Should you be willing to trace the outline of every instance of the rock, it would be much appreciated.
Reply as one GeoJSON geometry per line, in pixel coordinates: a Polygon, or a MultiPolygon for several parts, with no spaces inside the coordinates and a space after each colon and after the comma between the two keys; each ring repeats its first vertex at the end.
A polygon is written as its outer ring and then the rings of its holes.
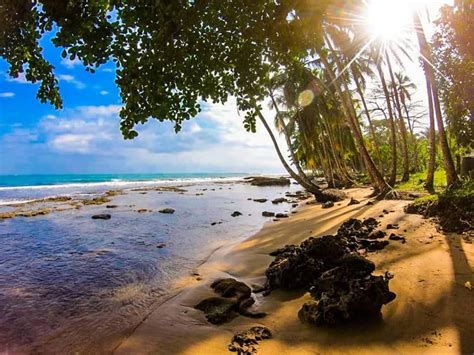
{"type": "Polygon", "coordinates": [[[276,222],[280,221],[280,219],[274,218],[273,221],[276,222]]]}
{"type": "Polygon", "coordinates": [[[263,203],[267,202],[267,199],[263,198],[259,199],[253,199],[254,202],[263,203]]]}
{"type": "Polygon", "coordinates": [[[275,213],[274,212],[264,211],[262,213],[263,218],[264,217],[274,217],[275,215],[275,213]]]}
{"type": "Polygon", "coordinates": [[[396,230],[399,229],[399,225],[397,224],[388,224],[386,228],[387,229],[392,229],[396,230]]]}
{"type": "Polygon", "coordinates": [[[359,203],[361,202],[353,198],[351,198],[348,204],[348,206],[357,204],[361,204],[359,203]]]}
{"type": "Polygon", "coordinates": [[[140,213],[145,213],[149,211],[148,209],[142,208],[140,209],[138,209],[137,212],[140,213]]]}
{"type": "Polygon", "coordinates": [[[284,213],[278,213],[274,216],[278,219],[283,218],[287,218],[289,217],[288,214],[284,213]]]}
{"type": "Polygon", "coordinates": [[[213,324],[220,324],[231,320],[239,314],[245,316],[255,318],[260,318],[265,316],[265,313],[254,313],[247,310],[256,302],[251,296],[251,289],[244,283],[231,278],[215,280],[211,285],[211,287],[216,293],[221,295],[223,297],[215,297],[207,298],[194,307],[204,312],[208,321],[213,324]]]}
{"type": "Polygon", "coordinates": [[[251,289],[244,283],[236,280],[232,278],[227,278],[225,279],[220,279],[215,281],[211,284],[211,288],[218,294],[222,296],[227,298],[231,297],[235,297],[238,299],[249,298],[251,294],[251,289]]]}
{"type": "Polygon", "coordinates": [[[163,209],[162,209],[158,211],[159,213],[168,214],[173,214],[175,211],[175,209],[171,208],[165,208],[163,209]]]}
{"type": "Polygon", "coordinates": [[[210,323],[215,324],[221,324],[231,320],[238,316],[238,303],[234,300],[221,297],[211,297],[201,301],[193,308],[200,310],[205,313],[206,318],[210,323]]]}
{"type": "Polygon", "coordinates": [[[117,208],[119,206],[115,205],[106,205],[106,208],[111,209],[117,208]]]}
{"type": "Polygon", "coordinates": [[[406,238],[403,236],[392,233],[391,235],[390,233],[389,240],[397,241],[401,241],[402,243],[406,243],[406,238]]]}
{"type": "Polygon", "coordinates": [[[166,247],[166,244],[164,243],[160,243],[156,245],[156,248],[160,249],[166,247]]]}
{"type": "Polygon", "coordinates": [[[249,177],[244,179],[249,182],[250,182],[251,185],[258,186],[285,186],[290,185],[290,179],[283,177],[276,178],[270,177],[256,176],[258,177],[249,177]]]}
{"type": "Polygon", "coordinates": [[[330,201],[328,201],[326,202],[322,205],[323,210],[324,209],[326,209],[334,207],[334,202],[330,201]]]}
{"type": "Polygon", "coordinates": [[[111,215],[109,214],[96,214],[98,215],[94,215],[90,218],[94,219],[98,219],[107,220],[111,219],[111,215]]]}
{"type": "Polygon", "coordinates": [[[317,325],[332,325],[343,324],[356,319],[366,319],[380,315],[382,306],[392,301],[396,296],[394,293],[389,291],[388,280],[382,276],[348,277],[343,273],[336,273],[326,276],[325,281],[315,285],[322,285],[320,288],[312,289],[310,293],[314,293],[318,301],[311,301],[303,305],[298,314],[301,321],[317,325]]]}
{"type": "Polygon", "coordinates": [[[265,273],[267,280],[264,295],[277,288],[286,290],[299,289],[309,289],[316,301],[305,304],[298,314],[302,321],[317,324],[340,324],[354,319],[368,317],[380,313],[381,306],[393,300],[395,296],[388,288],[389,277],[375,276],[371,275],[376,266],[367,259],[357,254],[358,250],[373,251],[381,249],[390,243],[386,240],[375,240],[382,235],[374,230],[379,225],[375,219],[369,218],[365,220],[350,219],[342,224],[336,235],[329,235],[318,238],[312,237],[304,241],[299,245],[288,245],[271,253],[275,258],[268,268],[265,273]],[[376,239],[368,239],[369,235],[376,239]]]}
{"type": "Polygon", "coordinates": [[[258,348],[257,346],[259,342],[263,340],[272,338],[272,334],[270,330],[263,326],[256,326],[246,330],[238,333],[233,336],[231,342],[228,346],[228,350],[232,352],[236,352],[240,355],[253,355],[257,353],[258,348]]]}
{"type": "Polygon", "coordinates": [[[374,205],[374,202],[372,201],[368,201],[366,204],[367,206],[372,205],[374,205]]]}
{"type": "Polygon", "coordinates": [[[318,202],[314,200],[312,201],[310,201],[306,202],[306,205],[316,205],[318,202]]]}
{"type": "Polygon", "coordinates": [[[242,214],[242,213],[238,211],[234,211],[231,215],[233,217],[241,216],[242,214]]]}
{"type": "Polygon", "coordinates": [[[292,208],[294,208],[298,207],[298,203],[293,203],[292,206],[292,208]]]}
{"type": "Polygon", "coordinates": [[[370,240],[379,239],[383,239],[386,235],[386,233],[380,230],[374,230],[376,231],[372,231],[367,237],[367,239],[372,239],[370,240]]]}
{"type": "Polygon", "coordinates": [[[277,198],[273,200],[272,199],[272,204],[279,204],[284,202],[288,202],[289,201],[285,198],[277,198]]]}

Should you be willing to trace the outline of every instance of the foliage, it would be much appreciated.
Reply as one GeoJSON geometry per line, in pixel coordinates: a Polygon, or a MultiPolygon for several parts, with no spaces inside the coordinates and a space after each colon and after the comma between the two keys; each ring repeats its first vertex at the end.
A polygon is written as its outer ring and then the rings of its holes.
{"type": "MultiPolygon", "coordinates": [[[[416,192],[421,192],[425,190],[424,185],[426,180],[427,172],[423,171],[424,172],[413,173],[410,177],[409,181],[400,184],[396,186],[397,191],[416,192]]],[[[443,169],[439,169],[435,171],[434,178],[434,184],[435,190],[440,191],[444,190],[446,186],[446,174],[443,169]]]]}
{"type": "Polygon", "coordinates": [[[437,79],[446,116],[450,131],[455,137],[459,145],[474,148],[474,42],[472,34],[474,33],[474,11],[468,7],[464,9],[460,7],[444,6],[441,10],[441,17],[437,22],[437,26],[433,41],[434,61],[437,71],[437,79]]]}
{"type": "Polygon", "coordinates": [[[224,2],[220,0],[159,0],[155,1],[133,0],[98,0],[54,1],[7,0],[0,3],[0,15],[6,19],[0,30],[0,54],[10,65],[9,74],[15,77],[26,70],[26,80],[42,82],[38,94],[41,101],[48,101],[59,108],[62,104],[53,68],[42,55],[39,41],[46,32],[58,28],[52,40],[56,46],[64,48],[62,57],[79,58],[91,72],[111,58],[117,65],[116,79],[124,105],[120,113],[122,134],[128,139],[138,135],[134,129],[135,125],[145,123],[150,117],[174,121],[176,131],[180,130],[182,122],[197,115],[200,110],[200,100],[224,103],[230,95],[235,96],[239,110],[245,112],[245,126],[247,130],[255,131],[255,118],[260,109],[259,103],[265,96],[268,73],[274,68],[285,66],[307,55],[308,51],[321,44],[321,19],[328,1],[305,0],[257,0],[249,1],[231,0],[224,2]]]}

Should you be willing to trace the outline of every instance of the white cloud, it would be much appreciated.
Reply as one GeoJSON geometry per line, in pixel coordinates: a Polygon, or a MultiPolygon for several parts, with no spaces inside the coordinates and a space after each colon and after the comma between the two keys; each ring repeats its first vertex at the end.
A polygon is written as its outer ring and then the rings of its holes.
{"type": "MultiPolygon", "coordinates": [[[[101,170],[138,172],[149,171],[178,172],[214,171],[231,172],[276,172],[283,171],[266,131],[259,124],[256,134],[246,132],[242,123],[243,117],[239,117],[235,106],[231,103],[226,105],[205,105],[202,113],[192,120],[184,122],[182,131],[176,135],[172,122],[159,122],[153,119],[145,125],[137,125],[139,136],[133,140],[124,140],[120,131],[119,105],[83,106],[61,111],[57,117],[52,115],[45,116],[34,129],[16,134],[14,138],[31,141],[36,138],[34,151],[40,151],[47,155],[54,166],[70,166],[75,172],[101,170]]],[[[24,166],[29,166],[25,159],[24,166]]],[[[269,122],[273,119],[268,115],[269,122]]],[[[21,144],[14,143],[13,147],[21,144]]],[[[282,146],[283,152],[287,148],[282,146]]]]}
{"type": "Polygon", "coordinates": [[[87,86],[84,83],[78,80],[76,80],[74,76],[67,74],[59,74],[57,78],[61,81],[67,82],[73,85],[78,89],[83,89],[87,86]]]}
{"type": "Polygon", "coordinates": [[[1,94],[0,92],[0,97],[5,98],[11,98],[15,96],[15,93],[11,92],[2,92],[1,94]]]}
{"type": "Polygon", "coordinates": [[[87,153],[91,152],[92,146],[92,142],[94,139],[94,135],[90,134],[65,134],[54,137],[49,143],[55,149],[59,151],[65,152],[82,153],[87,153]]]}
{"type": "Polygon", "coordinates": [[[101,93],[99,94],[104,96],[109,94],[109,92],[105,90],[102,90],[98,93],[101,93]]]}
{"type": "Polygon", "coordinates": [[[71,60],[67,58],[63,58],[61,61],[61,64],[69,69],[75,68],[74,67],[82,64],[82,62],[77,58],[76,58],[73,60],[71,60]]]}

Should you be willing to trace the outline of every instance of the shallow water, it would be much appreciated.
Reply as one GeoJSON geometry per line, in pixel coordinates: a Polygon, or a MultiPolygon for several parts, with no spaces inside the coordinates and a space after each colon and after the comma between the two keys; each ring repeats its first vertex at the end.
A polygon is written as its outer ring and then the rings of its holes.
{"type": "Polygon", "coordinates": [[[148,314],[163,296],[169,294],[173,281],[185,276],[216,248],[227,242],[243,239],[258,231],[266,220],[261,215],[262,210],[281,211],[289,210],[290,204],[272,205],[270,201],[262,204],[247,200],[251,198],[275,198],[296,187],[255,187],[242,183],[202,183],[188,186],[186,193],[149,191],[145,194],[128,190],[126,195],[116,196],[111,203],[118,205],[117,209],[106,209],[105,205],[84,207],[78,210],[69,210],[32,218],[17,218],[0,221],[0,351],[27,352],[86,352],[94,351],[109,352],[148,314]],[[91,220],[91,215],[97,213],[111,213],[111,220],[91,220]],[[157,213],[157,209],[171,207],[177,210],[173,215],[157,213]],[[139,208],[153,208],[154,212],[136,213],[139,208]],[[229,215],[237,209],[244,215],[234,218],[229,215]],[[158,243],[166,243],[166,248],[157,248],[158,243]],[[212,227],[211,222],[223,222],[212,227]],[[205,193],[201,197],[195,193],[205,193]]]}

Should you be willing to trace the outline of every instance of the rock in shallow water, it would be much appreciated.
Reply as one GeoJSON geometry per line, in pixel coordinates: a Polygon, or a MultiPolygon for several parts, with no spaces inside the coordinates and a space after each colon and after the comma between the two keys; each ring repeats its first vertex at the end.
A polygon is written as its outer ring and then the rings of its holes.
{"type": "Polygon", "coordinates": [[[233,217],[237,217],[242,215],[243,214],[239,211],[235,211],[230,215],[233,217]]]}
{"type": "Polygon", "coordinates": [[[109,214],[96,214],[98,215],[94,215],[90,218],[94,219],[98,219],[107,220],[111,219],[111,215],[109,214]]]}
{"type": "Polygon", "coordinates": [[[165,208],[160,210],[159,209],[159,213],[168,214],[172,214],[176,211],[172,208],[165,208]]]}
{"type": "Polygon", "coordinates": [[[275,215],[275,213],[274,212],[264,211],[263,213],[262,211],[262,216],[265,217],[274,217],[275,215]]]}

